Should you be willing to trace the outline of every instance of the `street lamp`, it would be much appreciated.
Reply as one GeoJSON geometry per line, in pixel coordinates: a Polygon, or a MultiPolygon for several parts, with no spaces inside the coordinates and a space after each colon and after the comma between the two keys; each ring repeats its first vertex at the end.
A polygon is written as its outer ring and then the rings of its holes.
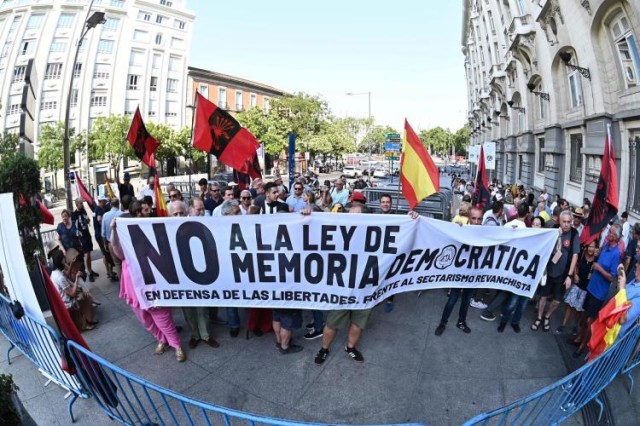
{"type": "Polygon", "coordinates": [[[73,63],[71,67],[71,73],[65,115],[63,149],[66,204],[68,210],[72,211],[72,200],[70,176],[70,130],[69,126],[70,122],[70,115],[71,101],[75,71],[75,67],[79,54],[80,48],[85,37],[90,29],[94,28],[98,25],[106,22],[105,16],[105,12],[94,12],[90,17],[89,15],[94,0],[91,1],[87,15],[88,17],[85,21],[85,27],[76,45],[76,50],[73,63]]]}
{"type": "MultiPolygon", "coordinates": [[[[346,95],[349,96],[354,96],[367,95],[368,99],[368,118],[370,123],[371,119],[371,93],[370,91],[368,92],[347,92],[346,95]]],[[[369,171],[369,179],[371,179],[371,156],[372,154],[371,149],[371,145],[369,145],[368,167],[369,171]]],[[[367,133],[369,133],[370,127],[369,129],[370,124],[369,122],[367,125],[367,133]]]]}

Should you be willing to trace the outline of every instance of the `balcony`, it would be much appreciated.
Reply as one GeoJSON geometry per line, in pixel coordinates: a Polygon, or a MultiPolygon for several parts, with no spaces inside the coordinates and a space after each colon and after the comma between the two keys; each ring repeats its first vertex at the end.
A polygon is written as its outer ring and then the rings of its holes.
{"type": "Polygon", "coordinates": [[[499,78],[506,76],[506,74],[503,70],[503,64],[494,64],[490,69],[489,74],[491,82],[492,81],[499,78]]]}
{"type": "Polygon", "coordinates": [[[479,95],[480,99],[489,99],[490,97],[490,90],[488,87],[483,87],[479,95]]]}
{"type": "Polygon", "coordinates": [[[511,22],[508,29],[508,35],[510,42],[510,50],[514,43],[517,43],[519,36],[527,35],[535,32],[535,29],[533,25],[533,21],[530,15],[522,15],[524,16],[514,17],[511,22]]]}

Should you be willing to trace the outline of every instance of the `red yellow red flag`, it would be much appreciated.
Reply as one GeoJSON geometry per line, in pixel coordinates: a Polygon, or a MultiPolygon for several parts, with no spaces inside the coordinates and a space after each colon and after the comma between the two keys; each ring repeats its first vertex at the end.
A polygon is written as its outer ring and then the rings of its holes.
{"type": "Polygon", "coordinates": [[[411,127],[406,119],[405,122],[405,140],[402,148],[400,180],[402,185],[402,192],[412,209],[423,199],[432,194],[439,191],[439,171],[428,152],[426,148],[411,127]]]}
{"type": "Polygon", "coordinates": [[[169,215],[167,204],[163,193],[161,188],[158,174],[156,172],[155,177],[155,181],[154,188],[156,208],[156,213],[157,217],[168,217],[169,215]]]}

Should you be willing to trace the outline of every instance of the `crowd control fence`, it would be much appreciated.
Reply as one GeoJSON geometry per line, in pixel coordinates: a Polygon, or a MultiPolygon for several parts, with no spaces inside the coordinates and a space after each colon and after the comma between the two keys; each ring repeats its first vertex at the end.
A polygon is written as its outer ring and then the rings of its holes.
{"type": "Polygon", "coordinates": [[[623,369],[627,365],[632,368],[629,362],[633,357],[638,358],[636,351],[640,336],[640,325],[636,324],[633,328],[617,340],[611,348],[598,357],[562,379],[536,392],[529,396],[498,409],[477,416],[466,422],[464,426],[479,425],[550,425],[557,424],[575,414],[590,401],[594,400],[600,407],[599,420],[602,414],[604,407],[598,396],[616,377],[623,369]]]}
{"type": "Polygon", "coordinates": [[[48,380],[55,383],[68,391],[70,398],[68,402],[68,412],[73,422],[73,405],[78,397],[87,398],[88,394],[84,390],[77,378],[68,374],[62,367],[62,352],[64,344],[58,333],[48,325],[25,312],[24,316],[17,320],[13,314],[10,302],[6,297],[0,294],[0,330],[9,341],[10,346],[6,353],[7,361],[11,365],[11,351],[16,348],[29,360],[33,363],[48,380]]]}

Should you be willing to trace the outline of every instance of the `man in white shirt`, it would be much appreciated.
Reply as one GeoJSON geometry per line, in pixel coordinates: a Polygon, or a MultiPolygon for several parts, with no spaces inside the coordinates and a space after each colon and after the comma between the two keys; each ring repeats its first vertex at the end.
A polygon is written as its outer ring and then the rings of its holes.
{"type": "MultiPolygon", "coordinates": [[[[234,198],[233,195],[233,189],[230,187],[226,187],[224,190],[223,201],[231,200],[234,198]]],[[[221,204],[213,210],[212,216],[222,216],[222,209],[221,211],[222,204],[221,204]]]]}
{"type": "Polygon", "coordinates": [[[251,192],[248,190],[242,190],[240,196],[240,209],[241,215],[244,215],[248,214],[249,207],[252,205],[252,201],[251,192]]]}
{"type": "Polygon", "coordinates": [[[349,197],[349,191],[346,189],[344,189],[344,181],[339,178],[334,181],[334,188],[332,189],[330,194],[332,199],[333,205],[340,204],[344,206],[348,201],[349,197]]]}
{"type": "Polygon", "coordinates": [[[505,224],[504,227],[509,228],[527,228],[525,223],[525,219],[529,212],[529,208],[527,204],[521,201],[517,208],[517,217],[505,224]]]}
{"type": "Polygon", "coordinates": [[[152,196],[154,207],[156,203],[155,200],[155,181],[154,176],[149,176],[148,181],[148,185],[147,185],[141,190],[140,194],[140,198],[142,199],[146,196],[152,196]]]}

